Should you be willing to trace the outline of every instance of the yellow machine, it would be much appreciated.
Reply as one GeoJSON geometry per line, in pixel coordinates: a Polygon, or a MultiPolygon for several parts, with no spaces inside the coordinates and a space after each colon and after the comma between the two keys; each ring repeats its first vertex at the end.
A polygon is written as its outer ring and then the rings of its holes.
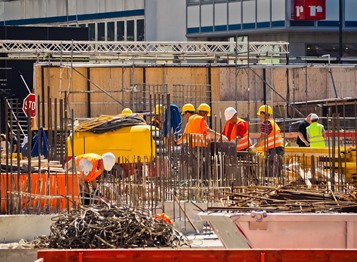
{"type": "Polygon", "coordinates": [[[125,163],[150,162],[156,157],[156,145],[151,135],[152,127],[146,124],[144,120],[142,122],[137,116],[135,121],[131,125],[127,123],[131,121],[128,116],[104,116],[106,117],[100,116],[99,118],[87,120],[76,126],[74,133],[69,136],[67,140],[68,146],[68,156],[75,156],[86,153],[93,153],[102,154],[108,152],[112,152],[116,157],[118,164],[125,163]],[[116,125],[119,122],[125,125],[105,130],[103,127],[115,121],[116,125]],[[93,132],[94,128],[103,128],[100,132],[93,132]],[[72,149],[72,137],[73,139],[73,152],[72,149]]]}
{"type": "Polygon", "coordinates": [[[330,149],[328,147],[324,148],[295,147],[285,147],[285,154],[287,157],[287,162],[289,162],[285,164],[296,162],[300,163],[302,169],[317,167],[317,166],[324,170],[329,172],[334,167],[335,173],[339,173],[345,176],[347,182],[357,182],[356,169],[356,146],[349,146],[347,147],[335,148],[334,152],[330,149]]]}

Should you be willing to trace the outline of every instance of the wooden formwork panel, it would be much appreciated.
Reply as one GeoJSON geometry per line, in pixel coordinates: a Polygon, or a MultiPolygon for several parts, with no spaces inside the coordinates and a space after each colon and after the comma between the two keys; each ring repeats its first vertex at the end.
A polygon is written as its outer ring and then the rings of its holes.
{"type": "MultiPolygon", "coordinates": [[[[130,107],[132,96],[131,91],[134,85],[153,84],[167,85],[169,94],[173,94],[173,86],[178,85],[211,85],[212,106],[216,106],[220,103],[240,101],[255,104],[252,111],[250,106],[251,117],[255,117],[254,112],[264,100],[264,78],[268,103],[285,103],[284,99],[294,102],[329,98],[334,97],[334,85],[339,96],[357,97],[357,92],[355,87],[357,79],[357,70],[353,68],[331,68],[333,75],[333,82],[328,67],[277,68],[273,67],[262,68],[230,67],[184,66],[180,67],[160,66],[155,67],[115,66],[86,68],[44,67],[35,64],[34,77],[34,89],[36,94],[44,98],[46,104],[48,98],[64,98],[63,90],[71,92],[68,97],[70,108],[74,110],[76,118],[87,117],[90,110],[90,116],[96,116],[102,114],[118,114],[125,107],[130,107]],[[85,93],[88,89],[92,91],[104,90],[109,93],[85,93]]],[[[241,116],[246,115],[247,108],[243,106],[241,116]]],[[[212,109],[217,112],[224,110],[220,107],[212,109]]],[[[176,103],[175,97],[171,97],[171,102],[176,103]]],[[[47,106],[44,106],[46,115],[47,106]]]]}

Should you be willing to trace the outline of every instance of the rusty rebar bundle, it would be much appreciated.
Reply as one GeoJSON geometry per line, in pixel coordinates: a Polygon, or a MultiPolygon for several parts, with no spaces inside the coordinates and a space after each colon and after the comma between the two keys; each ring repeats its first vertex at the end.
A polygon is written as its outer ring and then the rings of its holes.
{"type": "Polygon", "coordinates": [[[56,222],[51,225],[51,231],[49,236],[42,236],[32,242],[35,248],[59,248],[63,249],[82,248],[99,248],[103,249],[110,248],[168,247],[172,247],[189,246],[189,242],[185,236],[175,229],[173,225],[161,220],[155,219],[150,214],[145,211],[134,210],[130,208],[107,207],[99,206],[92,206],[90,207],[84,207],[68,214],[59,216],[55,218],[56,222]]]}

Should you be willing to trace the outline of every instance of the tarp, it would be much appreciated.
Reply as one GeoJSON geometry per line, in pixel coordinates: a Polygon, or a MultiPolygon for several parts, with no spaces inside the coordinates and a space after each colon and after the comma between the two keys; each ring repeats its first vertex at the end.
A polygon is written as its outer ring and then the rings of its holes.
{"type": "Polygon", "coordinates": [[[31,153],[32,158],[33,157],[37,156],[42,155],[46,158],[48,158],[48,152],[49,146],[47,136],[43,128],[44,127],[40,127],[38,134],[36,134],[33,138],[33,145],[31,153]]]}
{"type": "Polygon", "coordinates": [[[177,137],[181,130],[181,126],[182,122],[181,120],[180,111],[177,105],[175,104],[170,104],[170,127],[168,124],[168,109],[165,110],[164,127],[164,135],[165,137],[168,136],[168,132],[170,131],[171,132],[177,137]]]}

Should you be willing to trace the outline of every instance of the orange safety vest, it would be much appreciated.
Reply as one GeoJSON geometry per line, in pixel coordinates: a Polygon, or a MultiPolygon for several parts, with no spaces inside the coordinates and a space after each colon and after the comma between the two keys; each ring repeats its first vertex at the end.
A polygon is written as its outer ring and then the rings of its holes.
{"type": "Polygon", "coordinates": [[[79,161],[82,159],[86,159],[91,162],[93,167],[91,172],[84,178],[85,182],[89,182],[94,180],[99,176],[100,176],[103,170],[98,169],[97,170],[99,161],[102,157],[100,155],[93,153],[88,153],[86,154],[78,155],[75,159],[76,166],[78,167],[79,165],[79,161]]]}
{"type": "Polygon", "coordinates": [[[267,139],[264,139],[263,150],[265,151],[269,151],[267,150],[275,148],[279,147],[283,147],[283,141],[281,135],[279,126],[276,124],[274,120],[270,119],[268,119],[268,120],[272,126],[272,130],[268,135],[267,139]]]}
{"type": "Polygon", "coordinates": [[[190,116],[184,132],[183,142],[187,143],[191,142],[192,147],[207,147],[208,145],[207,132],[207,125],[205,120],[204,117],[196,114],[191,116],[190,116]]]}
{"type": "MultiPolygon", "coordinates": [[[[230,121],[227,121],[224,128],[223,134],[227,136],[230,141],[232,141],[236,139],[237,135],[237,130],[236,125],[237,125],[242,122],[248,123],[246,121],[242,119],[237,117],[237,122],[232,129],[231,133],[229,135],[227,134],[230,123],[230,121]]],[[[247,130],[243,136],[238,142],[236,150],[239,151],[243,150],[247,148],[252,145],[252,144],[248,136],[248,128],[247,130]]]]}

